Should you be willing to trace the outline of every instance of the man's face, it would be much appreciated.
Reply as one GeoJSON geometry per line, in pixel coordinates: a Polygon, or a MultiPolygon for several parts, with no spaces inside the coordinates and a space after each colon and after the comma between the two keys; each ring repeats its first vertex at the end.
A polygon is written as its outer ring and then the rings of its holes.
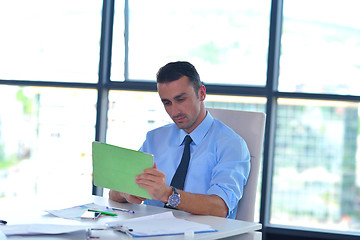
{"type": "Polygon", "coordinates": [[[206,113],[204,110],[203,104],[206,94],[205,87],[201,86],[196,95],[193,85],[189,81],[188,77],[184,76],[176,80],[171,82],[163,83],[158,83],[158,92],[165,109],[176,125],[181,129],[183,129],[188,133],[192,132],[202,121],[205,117],[206,113]]]}

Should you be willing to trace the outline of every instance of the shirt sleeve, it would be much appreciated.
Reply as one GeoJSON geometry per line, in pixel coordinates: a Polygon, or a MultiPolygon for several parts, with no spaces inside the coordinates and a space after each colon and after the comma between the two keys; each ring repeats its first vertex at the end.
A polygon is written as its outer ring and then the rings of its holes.
{"type": "Polygon", "coordinates": [[[227,217],[234,212],[237,208],[238,201],[241,199],[243,192],[243,188],[246,183],[250,170],[250,154],[246,142],[242,138],[237,136],[239,138],[224,138],[217,146],[217,163],[212,172],[212,178],[210,183],[210,187],[207,194],[212,195],[216,195],[222,198],[226,204],[229,210],[227,217]]]}

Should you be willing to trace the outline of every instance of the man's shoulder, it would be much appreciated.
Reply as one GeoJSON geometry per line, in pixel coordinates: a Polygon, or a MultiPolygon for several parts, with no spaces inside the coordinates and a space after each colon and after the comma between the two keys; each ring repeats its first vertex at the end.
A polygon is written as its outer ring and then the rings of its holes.
{"type": "Polygon", "coordinates": [[[237,135],[235,131],[224,123],[219,120],[214,118],[213,129],[215,129],[220,133],[224,133],[232,135],[237,135]]]}
{"type": "Polygon", "coordinates": [[[177,126],[173,123],[169,123],[169,124],[164,125],[156,128],[149,131],[148,131],[147,135],[149,136],[163,134],[168,134],[177,126]]]}
{"type": "Polygon", "coordinates": [[[224,123],[217,119],[214,119],[214,122],[212,128],[213,133],[219,141],[223,141],[226,139],[230,141],[234,140],[239,141],[243,141],[243,138],[239,135],[231,128],[224,123]]]}

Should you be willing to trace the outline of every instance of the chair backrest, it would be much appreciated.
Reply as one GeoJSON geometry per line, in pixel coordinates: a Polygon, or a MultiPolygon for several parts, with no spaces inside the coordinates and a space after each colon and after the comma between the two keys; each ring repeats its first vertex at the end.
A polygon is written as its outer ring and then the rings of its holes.
{"type": "Polygon", "coordinates": [[[246,185],[244,186],[243,195],[238,204],[236,219],[246,221],[254,221],[254,214],[259,170],[260,160],[263,148],[263,144],[265,125],[265,113],[222,109],[208,108],[208,110],[213,117],[219,120],[231,128],[244,139],[248,146],[251,158],[250,160],[251,166],[250,173],[246,185]]]}

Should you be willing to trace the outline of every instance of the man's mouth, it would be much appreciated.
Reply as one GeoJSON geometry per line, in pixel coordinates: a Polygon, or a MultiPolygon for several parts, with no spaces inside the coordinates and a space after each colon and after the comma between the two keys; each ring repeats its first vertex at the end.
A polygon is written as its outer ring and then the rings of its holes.
{"type": "Polygon", "coordinates": [[[177,116],[173,118],[175,122],[179,122],[180,123],[184,121],[186,117],[184,116],[177,116]]]}

